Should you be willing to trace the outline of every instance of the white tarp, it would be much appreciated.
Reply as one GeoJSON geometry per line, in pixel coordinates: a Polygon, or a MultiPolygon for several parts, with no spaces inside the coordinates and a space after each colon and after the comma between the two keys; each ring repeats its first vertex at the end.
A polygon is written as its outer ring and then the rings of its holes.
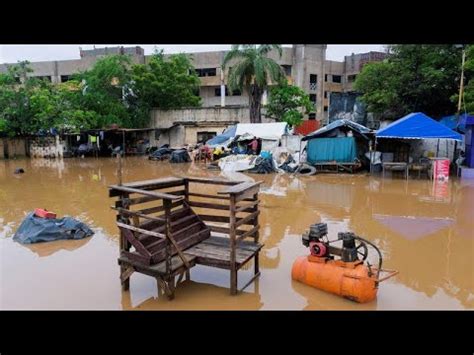
{"type": "Polygon", "coordinates": [[[255,161],[258,156],[252,155],[248,155],[242,154],[244,155],[230,155],[226,157],[221,158],[218,162],[218,166],[220,167],[221,171],[230,172],[236,172],[245,171],[251,169],[255,166],[255,161]]]}
{"type": "Polygon", "coordinates": [[[275,123],[265,123],[243,124],[244,123],[237,124],[236,135],[242,135],[246,133],[252,136],[263,139],[272,140],[280,140],[283,134],[287,133],[288,128],[288,124],[285,122],[277,122],[275,123]]]}

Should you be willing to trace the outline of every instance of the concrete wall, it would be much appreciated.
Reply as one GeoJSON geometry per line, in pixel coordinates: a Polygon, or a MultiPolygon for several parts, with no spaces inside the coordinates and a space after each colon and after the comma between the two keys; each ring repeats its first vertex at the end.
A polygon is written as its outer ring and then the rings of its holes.
{"type": "MultiPolygon", "coordinates": [[[[202,86],[200,89],[200,96],[202,99],[202,106],[205,107],[221,106],[221,97],[215,95],[215,90],[218,89],[220,93],[220,86],[202,86]]],[[[225,106],[232,105],[245,106],[249,104],[249,99],[245,90],[242,94],[238,96],[234,95],[230,95],[225,97],[225,106]]]]}
{"type": "Polygon", "coordinates": [[[30,141],[30,156],[33,158],[44,158],[63,157],[63,154],[65,146],[65,142],[59,139],[59,135],[55,137],[38,137],[30,141]]]}
{"type": "Polygon", "coordinates": [[[174,125],[177,122],[206,122],[206,121],[227,123],[228,122],[234,122],[249,123],[249,111],[248,107],[239,107],[231,108],[227,107],[223,108],[219,107],[203,107],[199,108],[194,108],[170,110],[163,110],[155,109],[151,111],[151,128],[162,129],[167,129],[174,125]]]}
{"type": "Polygon", "coordinates": [[[9,158],[14,158],[19,157],[26,156],[26,138],[0,138],[0,159],[9,158]]]}

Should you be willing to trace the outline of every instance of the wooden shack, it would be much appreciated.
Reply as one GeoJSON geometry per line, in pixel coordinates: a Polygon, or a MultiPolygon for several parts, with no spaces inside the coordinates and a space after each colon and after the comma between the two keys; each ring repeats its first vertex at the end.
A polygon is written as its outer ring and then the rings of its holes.
{"type": "Polygon", "coordinates": [[[253,259],[254,263],[254,275],[241,289],[245,288],[259,276],[259,252],[263,246],[259,241],[259,202],[258,195],[260,182],[238,182],[219,179],[188,177],[171,177],[159,179],[141,181],[109,186],[109,197],[118,197],[113,207],[117,212],[117,223],[120,233],[120,255],[118,260],[120,267],[120,277],[123,290],[128,290],[130,276],[135,272],[146,274],[157,279],[159,293],[164,292],[170,299],[174,298],[175,287],[185,278],[190,279],[190,269],[197,264],[230,270],[230,294],[235,295],[238,290],[238,270],[253,259]],[[196,192],[203,190],[201,185],[206,185],[205,193],[196,192]],[[218,190],[211,194],[213,187],[218,190]]]}

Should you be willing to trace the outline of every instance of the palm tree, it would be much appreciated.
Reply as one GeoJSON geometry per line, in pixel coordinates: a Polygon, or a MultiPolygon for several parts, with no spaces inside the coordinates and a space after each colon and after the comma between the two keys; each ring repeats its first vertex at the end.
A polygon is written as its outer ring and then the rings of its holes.
{"type": "Polygon", "coordinates": [[[261,123],[261,102],[263,93],[270,83],[276,83],[285,78],[285,74],[281,66],[272,59],[268,58],[267,55],[272,49],[276,49],[281,58],[283,48],[279,45],[233,45],[231,49],[225,56],[222,67],[224,71],[228,63],[233,61],[234,63],[229,73],[228,84],[230,91],[247,89],[249,96],[250,118],[250,123],[261,123]]]}

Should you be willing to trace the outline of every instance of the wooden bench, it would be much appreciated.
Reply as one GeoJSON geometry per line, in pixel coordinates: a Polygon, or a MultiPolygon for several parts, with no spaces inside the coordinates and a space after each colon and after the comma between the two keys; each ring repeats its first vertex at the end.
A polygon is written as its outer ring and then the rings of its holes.
{"type": "Polygon", "coordinates": [[[196,178],[187,177],[183,178],[173,177],[162,179],[156,179],[109,186],[109,197],[120,197],[112,208],[118,212],[117,222],[120,232],[120,256],[118,261],[121,268],[121,279],[123,290],[129,290],[129,277],[136,271],[156,278],[159,286],[171,300],[174,296],[175,287],[186,274],[188,280],[190,276],[189,269],[198,264],[230,270],[230,291],[233,295],[237,293],[237,270],[254,258],[254,275],[241,290],[245,288],[260,275],[258,257],[263,245],[259,243],[258,204],[258,193],[260,183],[236,182],[220,179],[196,178]],[[222,185],[227,186],[216,194],[194,192],[190,186],[199,184],[222,185]],[[137,205],[153,202],[153,206],[137,209],[137,205]],[[222,211],[229,211],[229,216],[222,215],[222,211]],[[217,210],[221,211],[220,216],[212,212],[217,210]],[[162,191],[171,187],[174,191],[162,191]],[[180,277],[175,285],[176,276],[180,277]],[[210,234],[219,232],[219,236],[210,234]],[[217,204],[216,200],[225,201],[217,204]]]}

